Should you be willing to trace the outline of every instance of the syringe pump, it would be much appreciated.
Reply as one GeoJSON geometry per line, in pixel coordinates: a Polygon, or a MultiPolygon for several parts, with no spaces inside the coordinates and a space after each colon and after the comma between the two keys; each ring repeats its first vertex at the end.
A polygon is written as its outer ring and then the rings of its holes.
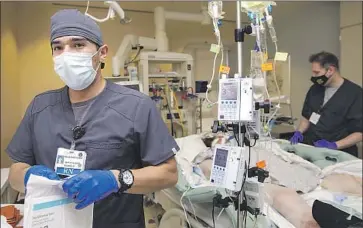
{"type": "Polygon", "coordinates": [[[244,155],[248,154],[243,152],[246,148],[238,147],[234,147],[223,145],[217,144],[214,149],[214,155],[210,179],[210,182],[214,185],[218,187],[225,188],[237,192],[241,190],[244,175],[247,175],[245,168],[246,159],[245,159],[244,155]]]}

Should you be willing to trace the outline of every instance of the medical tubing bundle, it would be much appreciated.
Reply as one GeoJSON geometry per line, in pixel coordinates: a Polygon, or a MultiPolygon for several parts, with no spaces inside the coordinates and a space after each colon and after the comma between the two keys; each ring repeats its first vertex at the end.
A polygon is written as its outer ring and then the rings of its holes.
{"type": "MultiPolygon", "coordinates": [[[[274,58],[273,65],[273,70],[272,72],[274,80],[278,95],[278,103],[275,108],[275,110],[271,116],[269,118],[266,123],[267,124],[269,125],[271,120],[275,117],[277,113],[280,108],[281,100],[281,94],[278,83],[277,84],[276,67],[276,58],[274,58]]],[[[275,53],[277,53],[278,52],[277,39],[276,39],[273,42],[275,47],[275,53]]],[[[268,132],[270,135],[270,126],[268,132]]],[[[272,26],[274,32],[275,31],[273,27],[272,26]]],[[[276,38],[276,34],[275,35],[274,34],[275,38],[276,38]]],[[[270,34],[271,36],[272,39],[272,34],[270,34]]],[[[272,24],[272,20],[271,18],[271,22],[272,24]]]]}
{"type": "Polygon", "coordinates": [[[88,15],[89,5],[90,1],[87,1],[87,5],[85,13],[86,16],[88,16],[94,20],[101,23],[105,22],[111,18],[114,18],[115,17],[115,13],[111,7],[109,8],[108,13],[106,17],[102,19],[99,19],[89,14],[88,15]]]}
{"type": "MultiPolygon", "coordinates": [[[[217,104],[218,102],[219,101],[214,102],[210,101],[208,97],[208,94],[211,88],[212,88],[212,84],[214,80],[216,67],[216,63],[219,53],[221,53],[221,59],[219,67],[222,66],[224,58],[223,43],[222,45],[221,34],[219,28],[219,21],[222,17],[223,14],[222,9],[222,5],[223,5],[222,1],[210,1],[208,4],[208,12],[210,16],[212,19],[214,31],[215,35],[217,39],[217,45],[214,58],[213,63],[212,75],[210,81],[207,86],[206,94],[206,101],[211,105],[217,104]]],[[[218,73],[218,78],[220,78],[221,74],[221,72],[218,73]]]]}
{"type": "MultiPolygon", "coordinates": [[[[263,22],[266,22],[270,35],[272,41],[275,47],[275,53],[279,52],[278,51],[277,40],[276,32],[273,23],[273,18],[269,13],[271,10],[271,6],[265,8],[264,13],[265,11],[265,17],[259,17],[258,14],[253,13],[249,13],[249,16],[252,21],[252,26],[253,24],[255,28],[256,38],[256,46],[255,51],[258,53],[267,54],[266,36],[266,32],[264,27],[263,22]],[[266,53],[265,50],[262,49],[266,49],[266,53]],[[262,47],[265,46],[265,48],[262,47]]],[[[267,129],[266,135],[270,135],[270,124],[271,120],[275,117],[277,113],[280,108],[281,100],[281,92],[277,81],[276,70],[276,58],[274,58],[273,63],[272,75],[277,92],[278,99],[278,103],[275,107],[274,112],[267,118],[263,117],[262,123],[263,128],[267,129]]],[[[268,101],[270,97],[267,86],[267,83],[265,83],[265,90],[268,101]]],[[[258,75],[258,72],[253,72],[256,70],[251,69],[251,73],[258,75]]],[[[266,72],[263,72],[265,82],[266,82],[266,72]]],[[[264,56],[260,57],[264,59],[264,56]]]]}

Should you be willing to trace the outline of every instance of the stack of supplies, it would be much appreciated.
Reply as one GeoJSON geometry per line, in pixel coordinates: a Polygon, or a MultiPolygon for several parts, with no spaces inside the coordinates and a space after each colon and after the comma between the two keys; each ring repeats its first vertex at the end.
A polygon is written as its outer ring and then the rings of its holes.
{"type": "Polygon", "coordinates": [[[7,221],[8,224],[15,228],[22,228],[16,226],[22,218],[24,216],[20,215],[20,211],[13,205],[11,205],[7,206],[1,207],[1,215],[5,217],[7,221]]]}

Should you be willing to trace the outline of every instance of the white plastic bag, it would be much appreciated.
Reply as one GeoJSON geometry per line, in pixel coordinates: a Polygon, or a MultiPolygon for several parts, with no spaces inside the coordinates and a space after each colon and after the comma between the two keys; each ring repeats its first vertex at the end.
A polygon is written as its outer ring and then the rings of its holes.
{"type": "Polygon", "coordinates": [[[67,196],[62,189],[62,185],[65,181],[55,181],[39,176],[31,175],[27,184],[27,192],[25,197],[24,214],[24,228],[44,228],[48,227],[57,228],[92,228],[93,218],[93,204],[81,210],[76,210],[75,205],[67,196]]]}

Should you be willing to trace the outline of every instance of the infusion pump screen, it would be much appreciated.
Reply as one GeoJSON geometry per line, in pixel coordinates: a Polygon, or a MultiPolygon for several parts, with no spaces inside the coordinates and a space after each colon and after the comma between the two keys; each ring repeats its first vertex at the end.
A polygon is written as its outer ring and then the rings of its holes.
{"type": "Polygon", "coordinates": [[[227,160],[228,156],[228,150],[218,149],[216,149],[215,158],[214,166],[215,165],[222,167],[226,167],[227,160]]]}
{"type": "Polygon", "coordinates": [[[221,89],[221,100],[237,100],[238,89],[238,85],[235,83],[223,83],[223,85],[221,89]]]}

